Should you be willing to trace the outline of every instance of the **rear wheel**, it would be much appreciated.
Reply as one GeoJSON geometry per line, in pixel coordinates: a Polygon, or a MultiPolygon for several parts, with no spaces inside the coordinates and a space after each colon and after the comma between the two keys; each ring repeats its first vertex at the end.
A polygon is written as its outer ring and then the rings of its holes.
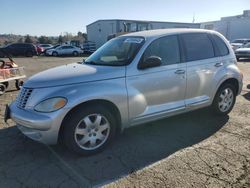
{"type": "Polygon", "coordinates": [[[235,87],[231,84],[225,84],[220,87],[215,96],[212,106],[215,113],[219,115],[226,115],[231,112],[232,109],[235,103],[236,97],[236,91],[235,87]]]}
{"type": "Polygon", "coordinates": [[[76,51],[74,51],[73,54],[73,56],[78,56],[80,54],[76,51]]]}
{"type": "Polygon", "coordinates": [[[15,85],[17,90],[20,90],[23,85],[24,82],[21,80],[16,80],[15,85]]]}
{"type": "Polygon", "coordinates": [[[4,84],[0,84],[0,95],[4,94],[6,90],[6,88],[4,84]]]}
{"type": "Polygon", "coordinates": [[[58,54],[57,52],[53,52],[52,55],[53,56],[55,57],[59,55],[58,54]]]}
{"type": "Polygon", "coordinates": [[[96,153],[102,151],[110,141],[111,141],[115,134],[115,126],[116,122],[113,116],[107,109],[102,106],[96,106],[80,108],[75,111],[65,120],[63,124],[64,128],[63,135],[63,140],[66,146],[71,150],[80,154],[84,155],[88,155],[96,153]]]}
{"type": "Polygon", "coordinates": [[[4,86],[5,84],[6,90],[8,88],[9,84],[9,82],[3,82],[4,86]]]}

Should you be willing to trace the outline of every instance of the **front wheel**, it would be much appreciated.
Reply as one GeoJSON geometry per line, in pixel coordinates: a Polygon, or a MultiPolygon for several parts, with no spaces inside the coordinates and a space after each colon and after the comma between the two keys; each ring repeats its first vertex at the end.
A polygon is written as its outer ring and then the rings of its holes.
{"type": "Polygon", "coordinates": [[[218,89],[218,90],[216,94],[213,102],[212,107],[214,111],[217,115],[226,115],[232,111],[230,110],[232,110],[236,100],[236,90],[234,86],[230,84],[226,84],[222,86],[218,89]]]}
{"type": "Polygon", "coordinates": [[[102,151],[109,142],[111,141],[115,134],[115,126],[116,122],[114,117],[108,110],[101,106],[94,106],[92,107],[88,107],[80,108],[75,111],[66,119],[63,124],[64,128],[63,136],[63,140],[66,146],[71,150],[80,154],[85,155],[90,155],[102,151]]]}

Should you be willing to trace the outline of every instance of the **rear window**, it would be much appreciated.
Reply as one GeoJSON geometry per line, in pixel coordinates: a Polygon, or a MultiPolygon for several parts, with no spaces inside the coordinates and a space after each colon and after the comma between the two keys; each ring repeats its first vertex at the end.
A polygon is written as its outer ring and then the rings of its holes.
{"type": "Polygon", "coordinates": [[[211,36],[214,43],[215,55],[215,56],[219,57],[217,56],[224,56],[229,54],[229,51],[227,46],[223,40],[219,37],[216,35],[212,34],[211,36]]]}
{"type": "Polygon", "coordinates": [[[211,41],[206,33],[189,33],[187,34],[182,34],[181,37],[184,44],[186,55],[186,60],[189,61],[193,61],[211,58],[215,57],[213,46],[211,41]]]}

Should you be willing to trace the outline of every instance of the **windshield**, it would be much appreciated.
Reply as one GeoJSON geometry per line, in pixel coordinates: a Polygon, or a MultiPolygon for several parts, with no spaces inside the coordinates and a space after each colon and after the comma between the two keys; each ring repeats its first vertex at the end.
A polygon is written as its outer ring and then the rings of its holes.
{"type": "Polygon", "coordinates": [[[130,64],[136,54],[144,43],[144,38],[140,37],[118,37],[120,38],[116,38],[109,41],[100,48],[88,58],[86,59],[85,63],[88,64],[100,65],[113,66],[120,66],[130,64]]]}

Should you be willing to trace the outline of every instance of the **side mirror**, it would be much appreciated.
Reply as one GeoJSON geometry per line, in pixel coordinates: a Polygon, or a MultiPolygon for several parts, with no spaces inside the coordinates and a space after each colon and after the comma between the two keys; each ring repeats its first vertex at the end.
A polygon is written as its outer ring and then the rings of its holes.
{"type": "Polygon", "coordinates": [[[162,62],[160,57],[156,56],[152,56],[148,57],[145,61],[141,61],[138,65],[138,69],[144,69],[154,67],[160,66],[162,62]]]}

